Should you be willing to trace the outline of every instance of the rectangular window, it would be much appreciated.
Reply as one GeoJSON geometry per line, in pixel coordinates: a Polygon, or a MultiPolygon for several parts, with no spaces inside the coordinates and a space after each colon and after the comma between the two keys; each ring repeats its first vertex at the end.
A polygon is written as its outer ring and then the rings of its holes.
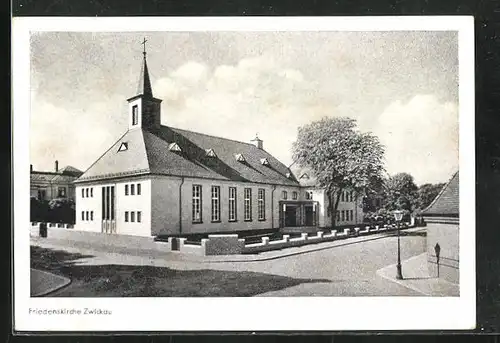
{"type": "Polygon", "coordinates": [[[85,219],[85,214],[83,210],[81,213],[81,220],[84,221],[85,219]]]}
{"type": "Polygon", "coordinates": [[[345,221],[345,212],[343,209],[341,212],[341,221],[345,221]]]}
{"type": "Polygon", "coordinates": [[[89,195],[89,188],[86,188],[85,193],[86,191],[86,196],[88,199],[89,195]]]}
{"type": "Polygon", "coordinates": [[[288,195],[287,191],[283,191],[282,194],[282,198],[285,200],[287,200],[287,195],[288,195]]]}
{"type": "Polygon", "coordinates": [[[218,186],[212,186],[211,189],[211,218],[212,222],[219,222],[220,220],[220,187],[218,186]]]}
{"type": "Polygon", "coordinates": [[[236,187],[229,187],[229,215],[228,220],[231,221],[236,221],[237,219],[236,212],[237,214],[236,207],[236,187]]]}
{"type": "Polygon", "coordinates": [[[135,195],[135,186],[136,185],[132,184],[130,186],[130,193],[131,195],[135,195]]]}
{"type": "Polygon", "coordinates": [[[350,220],[353,221],[354,219],[353,214],[353,210],[350,210],[350,220]]]}
{"type": "Polygon", "coordinates": [[[86,211],[85,214],[85,220],[88,221],[89,219],[89,211],[86,211]]]}
{"type": "Polygon", "coordinates": [[[139,182],[137,185],[137,195],[141,195],[141,185],[139,182]]]}
{"type": "Polygon", "coordinates": [[[82,190],[81,195],[83,199],[85,196],[85,191],[82,187],[82,189],[81,192],[82,190]]]}
{"type": "Polygon", "coordinates": [[[193,185],[192,194],[192,221],[195,223],[201,223],[202,221],[202,186],[200,185],[193,185]]]}
{"type": "Polygon", "coordinates": [[[129,212],[127,211],[125,211],[125,222],[129,222],[129,212]]]}
{"type": "Polygon", "coordinates": [[[137,222],[141,222],[141,218],[142,214],[141,216],[141,211],[138,211],[137,214],[137,222]]]}
{"type": "Polygon", "coordinates": [[[292,194],[292,198],[293,200],[297,200],[297,196],[298,198],[297,193],[297,192],[294,191],[292,194]]]}
{"type": "Polygon", "coordinates": [[[344,202],[345,200],[345,193],[346,192],[342,191],[341,196],[341,201],[344,202]]]}
{"type": "Polygon", "coordinates": [[[251,203],[252,189],[250,188],[245,188],[244,191],[244,220],[247,221],[251,221],[252,219],[252,201],[251,203]]]}
{"type": "Polygon", "coordinates": [[[137,125],[138,123],[138,106],[136,105],[135,104],[132,108],[132,125],[137,125]]]}
{"type": "Polygon", "coordinates": [[[111,201],[110,208],[110,216],[111,220],[115,220],[115,207],[114,192],[115,186],[111,186],[111,193],[110,197],[111,201]]]}
{"type": "Polygon", "coordinates": [[[128,184],[126,184],[125,187],[125,195],[129,195],[129,191],[128,184]]]}
{"type": "Polygon", "coordinates": [[[265,190],[263,189],[258,189],[258,219],[261,220],[265,220],[265,190]]]}
{"type": "Polygon", "coordinates": [[[131,210],[130,215],[131,222],[135,222],[135,213],[136,212],[132,211],[131,210]]]}
{"type": "Polygon", "coordinates": [[[93,197],[93,188],[90,188],[90,196],[93,197]]]}
{"type": "Polygon", "coordinates": [[[94,219],[93,213],[95,212],[91,211],[90,214],[90,220],[93,221],[94,219]]]}

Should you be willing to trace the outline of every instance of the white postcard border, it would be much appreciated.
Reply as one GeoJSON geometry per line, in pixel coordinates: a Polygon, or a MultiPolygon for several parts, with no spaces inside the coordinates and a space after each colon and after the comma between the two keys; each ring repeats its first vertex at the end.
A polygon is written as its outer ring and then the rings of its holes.
{"type": "Polygon", "coordinates": [[[473,17],[419,16],[415,17],[214,17],[80,18],[76,17],[14,18],[12,34],[13,88],[13,115],[14,179],[14,318],[15,330],[22,331],[271,331],[400,330],[457,330],[474,328],[476,316],[475,271],[475,216],[474,79],[474,48],[473,17]],[[30,60],[29,43],[30,31],[105,31],[109,32],[152,31],[203,31],[207,30],[222,31],[397,31],[459,31],[459,39],[460,201],[460,297],[452,298],[410,297],[306,297],[254,298],[30,298],[29,232],[29,167],[30,60]],[[78,308],[105,308],[113,311],[110,316],[30,315],[29,308],[78,308]]]}

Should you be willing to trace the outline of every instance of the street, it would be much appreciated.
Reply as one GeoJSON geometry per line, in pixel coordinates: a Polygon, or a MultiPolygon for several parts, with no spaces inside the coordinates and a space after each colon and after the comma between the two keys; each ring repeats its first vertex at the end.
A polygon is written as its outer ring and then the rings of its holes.
{"type": "MultiPolygon", "coordinates": [[[[102,246],[93,251],[91,247],[79,248],[74,246],[66,247],[55,241],[41,241],[37,244],[41,247],[66,251],[74,254],[75,264],[72,268],[94,267],[116,265],[128,266],[132,268],[142,267],[153,268],[168,268],[179,271],[230,271],[232,276],[218,280],[210,278],[212,284],[219,282],[225,286],[229,283],[238,283],[238,275],[244,275],[251,280],[252,275],[269,276],[281,281],[284,277],[300,281],[275,287],[263,287],[251,295],[267,296],[417,296],[422,294],[377,275],[377,270],[395,263],[397,258],[397,237],[387,236],[381,238],[337,246],[325,244],[318,245],[318,250],[265,261],[241,262],[217,262],[183,261],[178,254],[149,254],[144,252],[134,255],[117,253],[113,250],[105,252],[102,246]]],[[[425,251],[425,236],[420,232],[406,232],[401,238],[401,255],[402,261],[425,251]]],[[[62,297],[69,292],[66,287],[57,293],[62,297]]],[[[203,286],[203,274],[200,275],[199,288],[203,286]]],[[[75,292],[71,291],[70,294],[88,294],[80,291],[75,292]]],[[[226,296],[238,296],[238,294],[222,294],[226,296]]],[[[68,288],[76,287],[73,282],[68,288]]],[[[86,278],[87,282],[92,282],[91,278],[86,278]]],[[[273,279],[266,281],[272,285],[273,279]]],[[[175,277],[169,281],[175,283],[175,277]]],[[[87,273],[83,270],[79,273],[87,273]]]]}

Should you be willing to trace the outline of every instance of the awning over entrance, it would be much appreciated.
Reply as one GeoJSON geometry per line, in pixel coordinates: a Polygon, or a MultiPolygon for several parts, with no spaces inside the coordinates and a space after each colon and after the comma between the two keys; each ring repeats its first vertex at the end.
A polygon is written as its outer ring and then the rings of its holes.
{"type": "Polygon", "coordinates": [[[281,210],[279,211],[280,217],[280,228],[287,227],[314,226],[318,226],[318,209],[319,203],[316,201],[280,201],[279,205],[281,210]]]}

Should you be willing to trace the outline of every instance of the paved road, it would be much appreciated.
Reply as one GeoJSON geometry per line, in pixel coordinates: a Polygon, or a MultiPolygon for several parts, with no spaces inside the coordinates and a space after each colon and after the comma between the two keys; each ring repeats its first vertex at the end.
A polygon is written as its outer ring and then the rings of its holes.
{"type": "MultiPolygon", "coordinates": [[[[227,263],[202,263],[189,261],[169,260],[168,256],[135,256],[98,252],[93,253],[94,258],[86,259],[83,263],[96,264],[111,263],[165,266],[178,269],[209,269],[260,272],[297,278],[312,279],[327,279],[331,282],[313,283],[303,284],[276,292],[262,294],[262,296],[389,296],[393,295],[414,296],[421,294],[377,275],[377,270],[396,262],[397,238],[392,236],[379,239],[347,245],[266,261],[227,263]]],[[[413,235],[401,237],[401,257],[403,260],[425,252],[425,237],[413,235]]]]}

